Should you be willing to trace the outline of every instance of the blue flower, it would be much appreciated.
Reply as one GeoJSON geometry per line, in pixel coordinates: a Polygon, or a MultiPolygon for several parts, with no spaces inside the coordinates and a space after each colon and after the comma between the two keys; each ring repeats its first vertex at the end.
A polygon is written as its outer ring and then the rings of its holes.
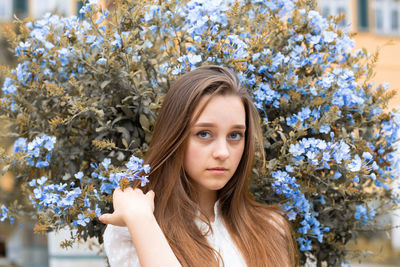
{"type": "Polygon", "coordinates": [[[101,193],[112,194],[112,190],[116,188],[112,183],[102,183],[100,187],[100,191],[101,193]]]}
{"type": "Polygon", "coordinates": [[[74,225],[79,225],[84,226],[88,225],[86,224],[89,223],[90,219],[83,214],[78,214],[78,219],[73,222],[74,225]]]}
{"type": "Polygon", "coordinates": [[[294,172],[294,170],[292,166],[288,165],[286,165],[285,168],[286,172],[290,173],[294,172]]]}
{"type": "Polygon", "coordinates": [[[338,171],[334,174],[334,178],[336,179],[340,179],[338,178],[342,177],[342,174],[338,171]]]}
{"type": "Polygon", "coordinates": [[[311,240],[301,237],[297,239],[297,241],[300,245],[300,250],[303,251],[308,251],[312,249],[311,240]]]}
{"type": "Polygon", "coordinates": [[[79,11],[80,14],[85,15],[87,13],[91,12],[92,10],[92,6],[96,6],[98,1],[96,0],[88,0],[84,6],[82,6],[82,7],[79,11]]]}
{"type": "Polygon", "coordinates": [[[344,160],[349,160],[350,158],[350,147],[342,140],[338,143],[336,143],[332,146],[334,146],[334,150],[333,157],[335,161],[339,164],[344,160]]]}
{"type": "Polygon", "coordinates": [[[144,166],[143,164],[143,169],[147,175],[148,174],[150,173],[150,165],[149,164],[145,164],[144,166]]]}
{"type": "Polygon", "coordinates": [[[355,208],[356,208],[356,212],[354,214],[354,218],[361,221],[364,224],[368,224],[369,221],[373,220],[376,214],[374,210],[371,207],[369,213],[367,207],[363,205],[356,205],[355,208]]]}
{"type": "Polygon", "coordinates": [[[49,166],[49,162],[45,161],[40,161],[40,160],[36,162],[35,167],[38,168],[42,168],[47,167],[49,166]]]}
{"type": "Polygon", "coordinates": [[[242,58],[246,58],[248,55],[247,48],[247,44],[236,35],[229,35],[228,38],[230,42],[231,46],[233,46],[235,50],[234,51],[232,54],[232,57],[236,59],[242,58]]]}
{"type": "Polygon", "coordinates": [[[330,43],[334,41],[337,37],[338,36],[337,33],[330,31],[323,31],[322,34],[324,42],[330,43]]]}
{"type": "Polygon", "coordinates": [[[54,147],[56,141],[56,137],[43,134],[41,137],[37,136],[35,139],[28,143],[26,138],[18,138],[15,142],[13,151],[15,153],[20,151],[27,154],[27,165],[34,166],[37,168],[41,168],[49,166],[49,162],[51,158],[52,151],[54,147]],[[42,154],[42,148],[46,149],[48,153],[42,154]]]}
{"type": "Polygon", "coordinates": [[[32,72],[31,74],[30,69],[29,62],[25,61],[25,62],[18,64],[19,65],[15,69],[10,72],[15,75],[16,75],[17,79],[17,80],[21,85],[26,86],[29,81],[30,81],[32,77],[32,72]]]}
{"type": "Polygon", "coordinates": [[[81,172],[79,172],[74,175],[76,179],[81,180],[82,179],[84,175],[83,172],[79,171],[81,172]]]}
{"type": "Polygon", "coordinates": [[[16,153],[20,151],[22,152],[26,152],[27,150],[27,138],[23,138],[21,137],[17,139],[14,143],[14,145],[13,152],[16,153]]]}
{"type": "MultiPolygon", "coordinates": [[[[264,110],[264,105],[269,105],[280,99],[281,95],[277,92],[271,89],[269,84],[267,83],[260,83],[257,88],[259,88],[254,91],[253,95],[254,103],[257,108],[261,110],[264,110]]],[[[277,106],[274,107],[279,107],[279,101],[277,106]]]]}
{"type": "Polygon", "coordinates": [[[30,49],[31,43],[29,42],[19,42],[18,46],[15,49],[15,51],[18,57],[19,56],[22,54],[26,55],[27,53],[30,49]]]}
{"type": "Polygon", "coordinates": [[[44,148],[49,151],[52,151],[56,142],[56,138],[57,137],[53,136],[42,135],[42,139],[44,144],[44,148]]]}
{"type": "Polygon", "coordinates": [[[130,170],[135,171],[140,168],[143,162],[143,160],[134,156],[133,154],[130,158],[128,163],[126,164],[125,164],[129,171],[130,170]]]}
{"type": "Polygon", "coordinates": [[[43,184],[48,180],[47,177],[43,176],[39,179],[37,179],[37,184],[43,186],[41,185],[45,185],[43,184]]]}
{"type": "Polygon", "coordinates": [[[309,43],[313,45],[319,44],[319,43],[321,39],[322,38],[318,35],[313,35],[312,37],[311,35],[308,39],[309,43]]]}
{"type": "Polygon", "coordinates": [[[202,58],[201,55],[188,54],[187,56],[179,58],[178,59],[179,62],[186,62],[190,64],[188,65],[195,65],[200,62],[201,62],[202,58]]]}
{"type": "Polygon", "coordinates": [[[121,48],[122,46],[122,41],[121,37],[118,33],[114,33],[114,38],[115,38],[111,43],[111,45],[116,46],[114,47],[121,48]]]}
{"type": "Polygon", "coordinates": [[[357,172],[361,170],[362,165],[362,161],[360,157],[357,155],[356,154],[352,162],[348,165],[348,169],[353,172],[357,172]]]}
{"type": "Polygon", "coordinates": [[[13,80],[11,78],[7,77],[6,77],[3,84],[2,90],[4,93],[5,94],[16,94],[17,92],[17,87],[13,84],[13,80]]]}
{"type": "Polygon", "coordinates": [[[101,210],[96,203],[95,210],[96,216],[100,217],[102,215],[101,210]]]}
{"type": "Polygon", "coordinates": [[[107,171],[111,162],[111,159],[107,158],[103,158],[105,159],[101,162],[101,164],[104,168],[106,171],[107,171]]]}

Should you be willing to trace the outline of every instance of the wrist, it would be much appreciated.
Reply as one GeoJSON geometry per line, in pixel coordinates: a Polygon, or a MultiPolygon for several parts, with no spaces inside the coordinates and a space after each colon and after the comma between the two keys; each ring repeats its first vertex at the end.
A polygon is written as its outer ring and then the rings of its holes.
{"type": "Polygon", "coordinates": [[[126,215],[124,219],[125,224],[128,226],[137,226],[142,224],[146,224],[156,220],[155,219],[154,214],[150,212],[144,212],[142,213],[131,213],[126,215]]]}

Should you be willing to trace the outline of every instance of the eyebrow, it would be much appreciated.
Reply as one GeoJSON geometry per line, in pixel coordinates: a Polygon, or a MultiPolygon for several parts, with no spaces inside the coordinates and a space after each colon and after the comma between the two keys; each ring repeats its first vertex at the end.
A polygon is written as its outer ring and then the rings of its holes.
{"type": "MultiPolygon", "coordinates": [[[[203,122],[202,123],[198,123],[193,126],[194,127],[214,127],[217,125],[213,123],[203,122]]],[[[246,126],[242,124],[235,124],[230,128],[241,129],[246,129],[246,126]]]]}

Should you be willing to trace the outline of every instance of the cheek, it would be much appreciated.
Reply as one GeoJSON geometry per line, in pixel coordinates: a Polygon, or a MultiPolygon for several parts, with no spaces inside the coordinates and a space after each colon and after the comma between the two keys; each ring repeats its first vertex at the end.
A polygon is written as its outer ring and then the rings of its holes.
{"type": "Polygon", "coordinates": [[[201,159],[200,160],[201,153],[194,143],[189,141],[185,150],[184,155],[184,169],[188,172],[190,173],[193,168],[198,164],[201,159]]]}
{"type": "Polygon", "coordinates": [[[234,159],[236,163],[236,164],[240,164],[239,163],[243,155],[244,149],[244,141],[243,144],[234,151],[234,159]]]}

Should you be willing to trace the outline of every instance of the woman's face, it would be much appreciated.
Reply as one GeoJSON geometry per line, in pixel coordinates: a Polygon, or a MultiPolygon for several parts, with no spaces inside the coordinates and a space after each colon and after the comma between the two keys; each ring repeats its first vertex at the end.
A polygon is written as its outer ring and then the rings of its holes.
{"type": "MultiPolygon", "coordinates": [[[[235,172],[240,161],[243,153],[245,141],[246,119],[245,109],[241,99],[237,96],[226,95],[213,96],[191,129],[185,149],[184,160],[184,169],[193,182],[199,193],[218,190],[223,188],[231,178],[235,172]]],[[[201,106],[207,101],[210,96],[203,96],[193,114],[197,114],[201,106]]]]}

